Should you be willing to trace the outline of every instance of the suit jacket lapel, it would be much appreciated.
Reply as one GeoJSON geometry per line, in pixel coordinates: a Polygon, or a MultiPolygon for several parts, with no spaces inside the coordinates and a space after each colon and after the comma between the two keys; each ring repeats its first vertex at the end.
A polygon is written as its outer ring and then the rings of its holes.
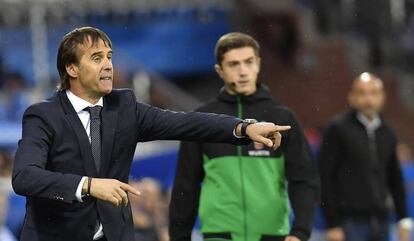
{"type": "Polygon", "coordinates": [[[101,145],[102,145],[101,165],[100,176],[104,176],[107,172],[111,159],[111,156],[113,147],[113,143],[115,134],[115,130],[118,113],[117,107],[115,105],[114,101],[110,101],[108,96],[104,96],[104,106],[102,110],[101,117],[101,129],[102,141],[101,145]]]}
{"type": "Polygon", "coordinates": [[[58,94],[60,100],[67,119],[76,135],[81,153],[83,161],[83,165],[87,176],[96,177],[97,173],[93,159],[90,143],[86,131],[73,107],[64,91],[59,91],[58,94]]]}

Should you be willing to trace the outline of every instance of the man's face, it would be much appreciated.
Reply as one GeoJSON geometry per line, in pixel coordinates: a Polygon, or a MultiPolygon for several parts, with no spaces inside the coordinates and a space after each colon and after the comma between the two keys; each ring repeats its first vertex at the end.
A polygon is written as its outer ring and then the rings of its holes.
{"type": "Polygon", "coordinates": [[[223,59],[221,63],[215,65],[216,71],[219,75],[225,82],[226,90],[231,94],[236,94],[249,95],[253,94],[256,90],[256,85],[257,79],[260,69],[260,58],[256,54],[252,47],[243,47],[230,50],[223,55],[223,59]]]}
{"type": "Polygon", "coordinates": [[[350,106],[363,114],[369,118],[371,118],[378,114],[382,110],[385,100],[385,95],[382,82],[378,80],[374,79],[370,79],[368,80],[359,80],[354,83],[348,98],[350,106]]]}
{"type": "Polygon", "coordinates": [[[112,91],[113,83],[112,49],[105,44],[103,40],[100,40],[93,45],[89,38],[83,45],[79,45],[78,48],[79,64],[72,64],[66,69],[71,77],[71,90],[81,98],[96,100],[112,91]]]}

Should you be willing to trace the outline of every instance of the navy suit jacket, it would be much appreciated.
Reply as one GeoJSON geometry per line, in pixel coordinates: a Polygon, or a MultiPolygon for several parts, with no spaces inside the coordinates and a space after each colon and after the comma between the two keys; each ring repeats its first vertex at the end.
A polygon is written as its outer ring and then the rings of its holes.
{"type": "Polygon", "coordinates": [[[137,102],[132,90],[114,90],[104,97],[104,106],[102,110],[102,155],[100,172],[96,171],[87,134],[64,90],[58,92],[49,99],[31,106],[26,111],[23,118],[23,132],[15,157],[12,182],[15,193],[26,196],[26,215],[20,241],[83,241],[92,240],[97,219],[102,223],[107,241],[134,241],[131,207],[116,207],[109,203],[90,197],[83,198],[83,202],[76,201],[75,193],[82,176],[110,178],[128,182],[130,168],[137,142],[156,140],[184,140],[241,144],[247,140],[233,137],[233,130],[240,119],[228,116],[194,112],[173,112],[137,102]]]}

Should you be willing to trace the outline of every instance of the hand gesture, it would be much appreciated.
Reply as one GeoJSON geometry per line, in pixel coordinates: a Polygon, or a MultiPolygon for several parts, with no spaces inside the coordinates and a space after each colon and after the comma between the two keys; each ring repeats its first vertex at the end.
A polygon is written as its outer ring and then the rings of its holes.
{"type": "Polygon", "coordinates": [[[275,150],[280,146],[282,137],[283,136],[279,133],[282,131],[286,131],[290,129],[292,127],[288,126],[279,126],[269,122],[259,122],[254,124],[250,124],[246,129],[246,133],[249,137],[252,140],[263,144],[274,149],[275,150]]]}
{"type": "MultiPolygon", "coordinates": [[[[128,184],[119,181],[115,179],[92,178],[91,182],[90,191],[90,195],[98,199],[112,203],[113,205],[117,207],[121,205],[127,206],[128,202],[128,198],[127,194],[128,192],[135,195],[139,195],[140,192],[128,184]]],[[[85,181],[82,189],[85,194],[88,187],[87,181],[85,181]]]]}

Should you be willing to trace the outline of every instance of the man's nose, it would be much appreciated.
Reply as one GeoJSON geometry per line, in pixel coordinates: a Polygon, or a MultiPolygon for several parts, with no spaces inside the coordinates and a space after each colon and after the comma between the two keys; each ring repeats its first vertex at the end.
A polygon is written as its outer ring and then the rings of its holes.
{"type": "Polygon", "coordinates": [[[106,58],[105,61],[103,68],[107,70],[112,70],[113,66],[112,61],[112,59],[106,58]]]}
{"type": "Polygon", "coordinates": [[[240,66],[239,73],[240,76],[244,76],[247,75],[248,69],[248,68],[245,64],[241,64],[240,66]]]}

